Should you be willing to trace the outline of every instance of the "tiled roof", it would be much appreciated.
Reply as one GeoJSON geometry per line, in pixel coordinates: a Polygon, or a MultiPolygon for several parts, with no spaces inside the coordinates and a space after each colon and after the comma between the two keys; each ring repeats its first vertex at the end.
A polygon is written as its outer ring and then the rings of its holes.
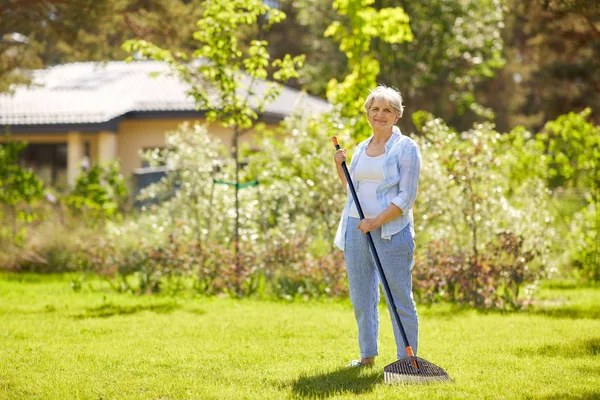
{"type": "MultiPolygon", "coordinates": [[[[166,64],[154,61],[114,62],[88,62],[64,64],[33,72],[33,86],[18,86],[13,94],[0,94],[0,126],[13,125],[88,124],[104,123],[131,112],[158,111],[162,112],[177,111],[195,111],[196,107],[192,98],[186,94],[187,86],[176,78],[163,73],[152,77],[152,73],[169,71],[166,64]]],[[[283,118],[297,107],[307,108],[316,112],[328,110],[331,106],[325,101],[313,96],[304,95],[297,90],[284,86],[279,97],[265,108],[265,113],[277,118],[283,118]]],[[[255,91],[259,93],[266,88],[266,82],[260,82],[255,91]]]]}

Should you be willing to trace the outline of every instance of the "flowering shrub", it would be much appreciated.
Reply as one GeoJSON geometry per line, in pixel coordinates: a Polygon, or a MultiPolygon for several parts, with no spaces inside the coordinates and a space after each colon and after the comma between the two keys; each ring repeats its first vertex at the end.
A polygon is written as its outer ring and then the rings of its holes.
{"type": "Polygon", "coordinates": [[[523,240],[507,230],[498,234],[497,238],[485,246],[485,251],[478,257],[465,253],[454,253],[447,251],[451,247],[448,239],[430,241],[423,252],[417,254],[414,277],[416,297],[423,303],[433,303],[439,301],[448,301],[480,308],[517,309],[530,302],[533,287],[541,273],[529,267],[529,263],[537,256],[533,251],[524,251],[523,240]],[[524,288],[526,293],[520,293],[524,288]]]}
{"type": "Polygon", "coordinates": [[[548,156],[543,159],[544,163],[548,170],[549,180],[551,187],[560,186],[564,188],[572,188],[580,190],[584,195],[578,210],[572,215],[567,216],[571,224],[567,239],[569,246],[567,252],[570,260],[580,271],[580,276],[590,281],[600,282],[600,126],[595,126],[588,120],[592,111],[588,108],[579,113],[570,113],[560,116],[556,120],[547,122],[542,131],[537,136],[537,142],[547,150],[548,156]]]}
{"type": "MultiPolygon", "coordinates": [[[[335,123],[331,117],[296,117],[287,120],[283,132],[263,135],[260,152],[245,151],[246,163],[240,174],[240,208],[241,241],[237,260],[234,251],[234,194],[230,184],[234,179],[234,167],[224,146],[200,125],[185,125],[167,136],[167,147],[144,155],[152,163],[166,164],[172,170],[162,181],[145,189],[141,198],[153,200],[123,221],[107,219],[104,229],[75,243],[76,249],[66,261],[71,269],[91,270],[108,277],[115,290],[148,293],[194,290],[207,295],[225,294],[236,297],[254,295],[282,298],[305,298],[348,295],[342,253],[332,247],[333,238],[345,196],[333,165],[332,132],[341,137],[342,146],[352,149],[349,132],[335,123]]],[[[526,305],[536,284],[552,267],[561,246],[554,245],[557,237],[549,200],[544,164],[544,147],[522,128],[501,136],[488,124],[476,125],[466,132],[456,132],[441,121],[420,113],[416,119],[421,135],[414,137],[421,148],[423,163],[419,194],[415,208],[416,247],[415,292],[421,302],[448,301],[468,304],[475,307],[513,309],[526,305]]]]}
{"type": "MultiPolygon", "coordinates": [[[[326,250],[317,250],[316,239],[330,237],[339,216],[331,212],[334,180],[331,176],[333,147],[329,138],[322,135],[318,140],[299,128],[285,141],[265,141],[265,145],[271,147],[258,155],[251,155],[249,164],[240,175],[241,185],[258,178],[260,187],[250,186],[240,191],[240,211],[241,238],[239,258],[236,262],[233,246],[234,228],[234,193],[231,187],[217,182],[232,182],[234,172],[223,145],[200,125],[183,125],[179,130],[168,135],[166,148],[146,153],[145,158],[151,163],[167,165],[172,171],[163,180],[144,189],[140,195],[143,200],[161,200],[158,204],[145,204],[139,214],[123,223],[108,223],[106,241],[97,248],[88,248],[90,263],[85,267],[111,277],[115,289],[143,293],[191,288],[208,295],[224,293],[237,297],[260,294],[284,298],[334,296],[347,294],[342,256],[339,252],[332,254],[329,240],[326,250]],[[329,153],[326,158],[309,152],[315,149],[329,153]],[[319,182],[314,176],[319,173],[325,174],[319,182]],[[322,149],[327,143],[329,151],[322,149]]],[[[315,132],[319,128],[314,121],[306,125],[315,132]]],[[[344,192],[338,182],[337,197],[344,192]]]]}
{"type": "Polygon", "coordinates": [[[524,285],[532,285],[544,275],[555,235],[552,216],[548,204],[549,199],[544,180],[537,174],[527,171],[517,174],[518,162],[535,150],[513,144],[520,142],[523,132],[519,131],[504,135],[495,132],[491,125],[477,125],[471,130],[459,133],[454,131],[441,121],[424,114],[418,114],[415,120],[424,136],[416,138],[420,145],[423,158],[423,167],[415,215],[418,245],[416,251],[415,286],[424,302],[443,299],[485,308],[514,308],[520,306],[519,289],[524,285]],[[520,149],[523,156],[515,155],[520,149]]]}
{"type": "Polygon", "coordinates": [[[141,242],[133,249],[105,239],[94,245],[80,248],[77,257],[80,262],[84,259],[83,269],[106,277],[115,291],[142,294],[173,293],[185,290],[193,290],[205,295],[226,294],[233,297],[243,297],[255,295],[287,299],[302,298],[335,297],[347,295],[344,264],[340,253],[315,257],[308,255],[301,257],[296,247],[299,243],[290,243],[280,247],[273,247],[268,254],[254,251],[248,246],[242,246],[240,263],[236,265],[234,253],[231,247],[216,242],[201,248],[196,240],[189,242],[171,234],[167,243],[162,245],[148,245],[141,242]],[[260,260],[265,256],[278,267],[270,269],[260,260]]]}
{"type": "Polygon", "coordinates": [[[286,120],[281,133],[268,135],[260,143],[261,151],[252,155],[248,167],[252,174],[257,177],[264,189],[262,193],[269,230],[269,237],[276,243],[281,240],[301,241],[310,248],[317,240],[327,244],[322,251],[329,252],[333,250],[333,241],[346,195],[337,175],[333,158],[335,151],[331,138],[334,134],[339,137],[341,145],[351,151],[353,147],[348,130],[334,122],[329,116],[318,117],[296,116],[286,120]]]}
{"type": "Polygon", "coordinates": [[[580,276],[585,280],[592,282],[600,282],[600,213],[597,209],[595,204],[589,204],[587,207],[575,214],[571,222],[571,231],[567,241],[570,252],[570,257],[580,276]]]}
{"type": "MultiPolygon", "coordinates": [[[[144,198],[161,199],[161,203],[144,206],[139,215],[125,223],[109,224],[108,239],[114,244],[103,247],[111,253],[90,267],[117,279],[118,288],[141,293],[192,288],[206,294],[226,293],[232,296],[265,295],[285,298],[347,295],[342,253],[333,249],[332,241],[345,197],[332,162],[333,147],[329,139],[332,132],[340,136],[345,147],[352,149],[348,133],[328,118],[298,117],[287,120],[282,134],[267,134],[260,144],[262,152],[247,152],[248,163],[239,176],[242,184],[258,179],[259,185],[240,190],[241,230],[240,256],[237,263],[233,250],[233,189],[215,183],[233,181],[233,171],[224,147],[201,126],[184,126],[167,137],[167,148],[147,154],[148,159],[170,166],[174,172],[142,193],[144,198]]],[[[545,271],[553,236],[553,221],[546,204],[548,195],[541,174],[522,174],[522,161],[535,152],[522,141],[523,131],[500,136],[490,125],[477,125],[471,130],[458,134],[439,120],[421,115],[421,136],[417,137],[423,156],[423,168],[415,215],[418,241],[415,272],[415,292],[425,302],[443,300],[469,304],[476,307],[514,309],[526,304],[528,294],[545,271]]]]}
{"type": "Polygon", "coordinates": [[[333,297],[348,296],[348,289],[346,279],[345,265],[342,251],[336,251],[320,256],[315,256],[305,250],[310,246],[300,240],[290,241],[279,246],[270,255],[269,260],[272,265],[278,267],[273,269],[270,278],[276,297],[289,299],[294,297],[311,298],[324,296],[333,297]]]}

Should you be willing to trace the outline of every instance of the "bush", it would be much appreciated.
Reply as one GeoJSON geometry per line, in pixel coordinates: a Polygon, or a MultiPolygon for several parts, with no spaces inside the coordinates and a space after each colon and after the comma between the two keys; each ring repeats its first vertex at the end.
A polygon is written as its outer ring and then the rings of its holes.
{"type": "Polygon", "coordinates": [[[586,208],[575,214],[571,223],[571,231],[568,237],[568,247],[570,250],[570,258],[577,269],[581,278],[586,281],[593,282],[600,282],[600,213],[596,208],[596,204],[589,204],[586,208]]]}
{"type": "Polygon", "coordinates": [[[544,180],[535,173],[523,172],[515,179],[516,162],[527,156],[532,149],[521,147],[522,157],[517,153],[520,147],[512,145],[524,132],[499,135],[490,124],[475,125],[473,129],[458,134],[441,121],[425,114],[417,114],[415,122],[423,135],[417,138],[424,160],[415,215],[418,242],[415,285],[425,301],[444,299],[486,308],[519,308],[518,292],[522,284],[532,285],[547,272],[548,257],[555,235],[552,216],[548,206],[549,199],[544,180]],[[508,263],[506,243],[512,243],[517,263],[508,263]],[[526,266],[518,264],[522,258],[527,260],[527,275],[518,271],[526,266]],[[524,281],[508,282],[510,276],[517,278],[522,275],[524,281]],[[516,238],[509,240],[507,231],[516,238]],[[500,295],[497,290],[503,290],[505,294],[500,295]]]}
{"type": "Polygon", "coordinates": [[[536,139],[547,150],[548,156],[543,159],[549,174],[549,183],[552,188],[559,186],[568,189],[577,188],[584,194],[584,201],[579,211],[567,217],[571,222],[571,228],[567,238],[569,245],[566,251],[570,260],[580,271],[580,276],[587,280],[600,282],[600,127],[588,122],[591,113],[591,109],[586,109],[579,113],[569,113],[547,123],[536,139]]]}
{"type": "MultiPolygon", "coordinates": [[[[90,250],[91,269],[115,278],[115,289],[143,293],[191,288],[206,294],[226,293],[236,297],[257,294],[284,298],[347,295],[342,253],[333,249],[332,242],[345,196],[339,182],[332,159],[331,132],[336,132],[349,149],[348,133],[337,126],[330,117],[317,118],[297,116],[287,120],[280,134],[265,134],[259,154],[246,151],[249,164],[240,173],[240,184],[247,184],[257,180],[260,184],[240,191],[241,238],[239,263],[233,258],[233,189],[216,183],[233,181],[233,163],[229,162],[224,147],[200,125],[185,125],[167,137],[167,148],[147,154],[148,158],[172,168],[173,173],[142,192],[145,199],[161,199],[160,203],[144,206],[139,214],[125,223],[109,223],[107,243],[97,249],[99,258],[90,250]]],[[[422,115],[419,141],[424,161],[419,196],[415,214],[418,239],[415,288],[423,302],[443,300],[470,304],[477,307],[514,309],[524,305],[523,287],[529,291],[547,270],[546,265],[553,236],[553,220],[547,208],[548,195],[542,176],[521,172],[521,162],[536,151],[522,141],[523,131],[500,136],[491,125],[476,125],[472,130],[456,133],[439,120],[422,115]],[[514,157],[514,149],[523,153],[514,157]]]]}
{"type": "Polygon", "coordinates": [[[27,227],[38,217],[33,206],[34,202],[43,198],[44,188],[42,181],[31,170],[23,168],[19,165],[20,153],[28,146],[24,143],[18,143],[7,137],[7,143],[0,143],[0,246],[5,247],[19,246],[26,240],[28,232],[27,227]]]}
{"type": "Polygon", "coordinates": [[[452,253],[447,250],[452,247],[447,239],[437,240],[428,243],[425,250],[417,255],[414,275],[416,296],[420,302],[428,304],[440,301],[447,301],[460,304],[467,304],[473,307],[487,309],[517,309],[529,304],[534,286],[540,276],[540,271],[532,269],[529,265],[537,255],[532,251],[524,251],[522,239],[507,231],[499,234],[496,239],[485,246],[486,251],[477,257],[467,253],[452,253]]]}
{"type": "Polygon", "coordinates": [[[287,123],[297,123],[290,138],[265,140],[266,149],[259,154],[249,154],[249,165],[240,172],[240,186],[258,179],[259,185],[240,190],[240,211],[241,241],[238,263],[233,248],[234,226],[234,191],[230,186],[217,183],[234,181],[233,163],[229,162],[224,146],[201,125],[184,125],[167,136],[167,148],[146,153],[145,158],[153,163],[168,165],[173,171],[161,181],[143,190],[141,200],[160,200],[159,204],[146,204],[137,214],[123,223],[109,222],[105,241],[86,249],[90,270],[113,277],[114,289],[142,293],[182,289],[183,285],[208,295],[225,293],[237,297],[258,294],[283,298],[333,296],[346,294],[342,253],[330,254],[338,213],[331,213],[332,197],[341,196],[342,188],[332,189],[334,183],[331,139],[322,135],[316,140],[311,133],[319,131],[317,121],[297,119],[287,123]],[[328,153],[325,159],[317,150],[328,153]],[[329,247],[323,250],[324,237],[329,247]],[[323,174],[319,181],[314,177],[323,174]]]}
{"type": "MultiPolygon", "coordinates": [[[[333,239],[345,197],[333,165],[332,133],[339,135],[345,148],[353,149],[349,133],[334,122],[331,116],[312,117],[296,116],[287,120],[280,133],[265,133],[260,145],[262,152],[245,151],[246,161],[239,174],[240,250],[237,261],[234,251],[234,166],[224,146],[201,125],[184,125],[168,135],[166,148],[147,153],[145,157],[153,163],[168,165],[172,171],[160,182],[145,189],[141,198],[154,201],[124,219],[106,218],[94,235],[77,238],[64,247],[72,254],[62,260],[69,268],[97,272],[107,277],[115,290],[137,293],[173,292],[191,290],[210,295],[225,294],[236,297],[255,295],[283,298],[345,296],[347,291],[342,253],[333,248],[333,239]]],[[[543,160],[545,148],[522,128],[500,135],[490,124],[478,124],[468,131],[456,132],[441,121],[425,114],[417,114],[418,141],[423,157],[420,191],[415,208],[416,240],[415,292],[422,302],[451,301],[483,308],[515,309],[526,305],[537,281],[555,267],[557,240],[543,160]]],[[[576,225],[581,229],[595,221],[593,210],[576,225]]],[[[56,253],[49,244],[46,254],[56,253]]]]}
{"type": "Polygon", "coordinates": [[[65,197],[64,201],[76,218],[81,218],[88,227],[102,227],[107,220],[114,219],[120,219],[122,211],[127,199],[127,188],[124,178],[120,172],[120,167],[118,161],[111,161],[106,163],[94,164],[88,169],[82,168],[74,186],[69,195],[65,197]]]}
{"type": "Polygon", "coordinates": [[[233,248],[216,242],[201,248],[196,241],[189,241],[173,233],[166,244],[160,245],[149,245],[141,241],[133,248],[105,239],[79,249],[77,258],[82,261],[83,271],[92,272],[106,277],[114,291],[141,294],[164,293],[170,294],[192,290],[205,295],[215,295],[224,294],[234,297],[260,296],[286,299],[305,298],[333,297],[346,295],[345,270],[340,254],[323,256],[316,258],[309,255],[299,256],[298,243],[290,243],[271,248],[267,254],[254,251],[247,245],[241,246],[241,263],[236,264],[233,248]],[[276,264],[277,268],[266,268],[262,256],[276,264]]]}
{"type": "Polygon", "coordinates": [[[321,254],[333,251],[333,242],[342,209],[345,203],[346,196],[339,180],[333,159],[335,151],[331,138],[334,134],[339,137],[341,145],[351,152],[354,146],[350,139],[350,134],[333,120],[331,116],[311,117],[298,115],[287,119],[278,134],[266,134],[260,145],[261,151],[251,155],[248,169],[261,183],[263,201],[265,205],[268,233],[272,241],[288,240],[305,244],[304,250],[313,249],[320,243],[325,243],[321,250],[321,254]]]}

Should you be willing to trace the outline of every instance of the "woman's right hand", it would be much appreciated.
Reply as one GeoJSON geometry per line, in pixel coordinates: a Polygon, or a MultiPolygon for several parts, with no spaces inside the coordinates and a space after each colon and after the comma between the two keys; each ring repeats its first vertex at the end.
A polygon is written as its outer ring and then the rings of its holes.
{"type": "Polygon", "coordinates": [[[346,149],[338,149],[334,155],[334,159],[338,167],[341,167],[342,163],[346,161],[347,157],[346,153],[346,149]]]}

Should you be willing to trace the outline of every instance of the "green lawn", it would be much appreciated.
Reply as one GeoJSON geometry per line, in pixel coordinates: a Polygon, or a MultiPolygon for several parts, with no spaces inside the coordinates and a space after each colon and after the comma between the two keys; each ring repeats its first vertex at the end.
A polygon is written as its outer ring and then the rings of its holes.
{"type": "Polygon", "coordinates": [[[446,369],[456,383],[425,386],[388,386],[383,383],[383,366],[393,361],[394,349],[389,318],[382,312],[380,355],[376,369],[352,370],[344,368],[345,363],[356,356],[356,330],[351,307],[347,302],[286,303],[265,301],[193,298],[141,297],[91,290],[86,285],[80,294],[72,291],[67,278],[0,274],[0,399],[239,399],[342,398],[381,399],[405,398],[508,399],[600,399],[600,288],[577,288],[568,285],[548,286],[540,292],[541,302],[535,312],[507,314],[457,310],[447,306],[419,307],[421,326],[420,356],[446,369]]]}

